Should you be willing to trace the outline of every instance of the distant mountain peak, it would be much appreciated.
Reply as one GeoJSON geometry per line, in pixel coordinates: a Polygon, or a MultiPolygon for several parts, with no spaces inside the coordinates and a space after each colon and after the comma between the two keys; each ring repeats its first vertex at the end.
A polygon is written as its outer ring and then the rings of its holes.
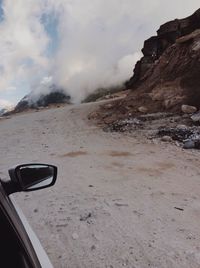
{"type": "Polygon", "coordinates": [[[46,90],[43,91],[39,90],[32,91],[31,93],[27,95],[21,100],[19,102],[16,106],[14,110],[14,112],[21,112],[30,109],[41,107],[46,107],[51,104],[66,103],[70,103],[70,101],[71,97],[68,95],[66,93],[63,89],[58,88],[53,84],[47,87],[46,85],[46,90]]]}

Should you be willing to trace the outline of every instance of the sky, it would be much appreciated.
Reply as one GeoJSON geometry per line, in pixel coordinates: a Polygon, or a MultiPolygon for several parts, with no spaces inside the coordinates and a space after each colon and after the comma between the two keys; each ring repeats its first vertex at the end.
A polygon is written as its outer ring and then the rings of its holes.
{"type": "Polygon", "coordinates": [[[173,19],[186,17],[200,7],[199,0],[178,0],[174,1],[158,0],[59,0],[14,0],[0,0],[0,108],[5,106],[14,105],[23,97],[30,92],[34,92],[33,96],[37,96],[42,93],[48,93],[49,85],[54,84],[59,88],[63,88],[67,93],[71,95],[74,102],[79,102],[88,94],[98,88],[115,86],[129,79],[132,74],[134,65],[141,56],[141,50],[144,40],[155,34],[161,24],[173,19]]]}

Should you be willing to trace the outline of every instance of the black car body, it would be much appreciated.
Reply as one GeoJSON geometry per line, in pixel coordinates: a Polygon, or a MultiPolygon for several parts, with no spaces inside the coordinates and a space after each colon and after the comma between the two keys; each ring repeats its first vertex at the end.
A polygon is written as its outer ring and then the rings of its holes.
{"type": "Polygon", "coordinates": [[[18,191],[31,191],[48,187],[54,184],[57,176],[57,168],[51,165],[35,164],[31,164],[25,165],[18,166],[10,171],[11,181],[5,182],[0,180],[0,267],[11,268],[9,267],[25,268],[23,267],[37,268],[42,267],[49,268],[53,267],[48,258],[38,239],[31,228],[20,209],[17,206],[13,198],[8,196],[12,193],[18,191]],[[27,168],[29,172],[36,173],[36,177],[33,176],[26,185],[27,173],[27,168]],[[52,175],[48,174],[41,173],[41,168],[46,168],[48,172],[52,172],[52,175]],[[26,170],[26,174],[21,172],[26,170]],[[44,181],[49,181],[45,185],[44,181]]]}

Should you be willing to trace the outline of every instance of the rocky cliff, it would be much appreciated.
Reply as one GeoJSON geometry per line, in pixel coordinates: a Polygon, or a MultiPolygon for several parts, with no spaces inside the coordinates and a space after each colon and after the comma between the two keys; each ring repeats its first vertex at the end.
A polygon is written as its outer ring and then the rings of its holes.
{"type": "Polygon", "coordinates": [[[104,106],[102,110],[103,112],[104,121],[111,122],[120,117],[126,117],[134,114],[141,113],[164,112],[168,111],[173,112],[181,112],[181,108],[183,104],[196,106],[197,109],[200,109],[200,27],[200,8],[191,16],[187,18],[168,22],[161,26],[157,32],[157,35],[150,38],[144,42],[144,46],[142,50],[144,56],[136,64],[133,77],[128,81],[126,85],[130,92],[126,98],[110,105],[108,109],[104,106]]]}
{"type": "Polygon", "coordinates": [[[159,30],[157,32],[157,36],[154,36],[148,39],[144,42],[144,46],[142,50],[143,56],[140,61],[138,61],[135,67],[133,76],[127,84],[127,87],[131,88],[138,87],[136,86],[145,79],[145,75],[149,69],[153,66],[164,52],[171,46],[176,43],[176,40],[181,37],[187,35],[200,28],[200,8],[192,15],[186,18],[182,19],[176,19],[172,21],[166,23],[160,26],[159,30]]]}

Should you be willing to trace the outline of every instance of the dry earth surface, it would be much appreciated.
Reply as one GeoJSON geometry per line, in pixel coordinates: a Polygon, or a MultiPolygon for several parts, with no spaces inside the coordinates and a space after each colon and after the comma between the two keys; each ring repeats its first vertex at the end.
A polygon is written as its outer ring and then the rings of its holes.
{"type": "Polygon", "coordinates": [[[139,268],[151,267],[156,268],[200,268],[200,178],[199,151],[186,151],[171,144],[161,143],[154,144],[146,139],[126,135],[118,133],[106,133],[87,120],[87,115],[95,109],[97,104],[85,104],[77,106],[68,106],[23,114],[16,115],[0,121],[1,177],[6,178],[8,168],[17,164],[33,162],[53,163],[59,167],[58,181],[54,187],[39,192],[15,194],[15,198],[27,217],[31,225],[37,234],[55,267],[84,268],[118,268],[122,267],[139,268]]]}

